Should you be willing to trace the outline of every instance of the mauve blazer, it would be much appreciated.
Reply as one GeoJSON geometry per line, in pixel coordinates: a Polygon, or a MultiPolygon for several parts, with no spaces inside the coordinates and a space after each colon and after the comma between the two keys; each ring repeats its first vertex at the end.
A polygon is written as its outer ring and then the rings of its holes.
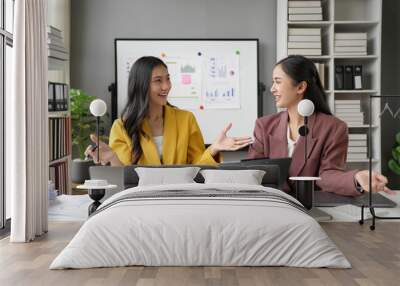
{"type": "MultiPolygon", "coordinates": [[[[305,164],[304,151],[305,138],[301,136],[295,146],[289,171],[289,176],[318,176],[322,179],[316,182],[317,186],[322,190],[348,196],[356,196],[360,194],[356,189],[354,175],[358,170],[345,171],[345,166],[348,144],[348,131],[347,126],[344,122],[333,116],[322,113],[314,113],[309,119],[309,133],[307,137],[307,164],[305,164]]],[[[287,126],[288,128],[288,113],[284,111],[276,114],[260,117],[256,122],[254,132],[254,143],[250,146],[248,156],[250,158],[259,158],[263,157],[276,158],[288,157],[287,126]]],[[[294,185],[289,181],[287,186],[284,187],[284,191],[289,191],[289,187],[293,190],[294,185]]]]}

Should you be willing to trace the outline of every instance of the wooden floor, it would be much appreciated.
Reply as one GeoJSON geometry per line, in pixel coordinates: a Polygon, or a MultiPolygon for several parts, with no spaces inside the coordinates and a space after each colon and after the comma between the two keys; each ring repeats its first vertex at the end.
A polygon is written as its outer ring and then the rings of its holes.
{"type": "Polygon", "coordinates": [[[0,241],[0,285],[4,286],[31,285],[66,285],[70,286],[81,285],[165,285],[169,286],[188,285],[304,285],[400,285],[400,222],[388,222],[378,221],[376,231],[370,231],[367,225],[360,226],[356,223],[327,223],[322,225],[332,239],[344,253],[352,264],[353,268],[348,270],[328,269],[311,269],[280,267],[132,267],[79,270],[48,270],[49,264],[73,236],[80,227],[80,223],[51,223],[49,233],[43,237],[29,244],[10,244],[7,238],[0,241]]]}

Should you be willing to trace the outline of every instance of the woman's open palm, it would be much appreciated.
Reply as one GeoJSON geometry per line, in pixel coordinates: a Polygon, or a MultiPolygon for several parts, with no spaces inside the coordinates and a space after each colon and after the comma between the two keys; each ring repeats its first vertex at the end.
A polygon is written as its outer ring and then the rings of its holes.
{"type": "Polygon", "coordinates": [[[252,138],[250,137],[229,137],[227,134],[230,129],[231,129],[233,123],[229,123],[220,133],[212,145],[213,147],[217,152],[222,151],[235,151],[240,149],[252,143],[252,138]]]}

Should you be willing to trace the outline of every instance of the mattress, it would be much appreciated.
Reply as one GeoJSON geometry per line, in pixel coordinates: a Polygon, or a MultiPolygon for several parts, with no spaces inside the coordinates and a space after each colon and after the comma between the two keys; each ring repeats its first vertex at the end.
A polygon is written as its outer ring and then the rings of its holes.
{"type": "Polygon", "coordinates": [[[315,220],[309,216],[302,205],[295,199],[283,192],[276,189],[261,186],[233,184],[193,184],[142,186],[129,189],[116,194],[105,201],[99,208],[84,224],[72,240],[52,262],[50,269],[106,267],[115,267],[136,265],[153,266],[279,266],[348,268],[352,266],[315,220]]]}

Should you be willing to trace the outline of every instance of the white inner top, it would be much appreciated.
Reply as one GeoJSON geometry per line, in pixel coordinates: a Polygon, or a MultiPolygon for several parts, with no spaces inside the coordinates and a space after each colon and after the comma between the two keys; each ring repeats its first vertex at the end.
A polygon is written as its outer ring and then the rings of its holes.
{"type": "Polygon", "coordinates": [[[160,159],[162,159],[162,150],[163,140],[163,136],[154,136],[153,138],[154,142],[156,145],[158,153],[159,153],[160,159]]]}
{"type": "Polygon", "coordinates": [[[298,137],[296,141],[292,140],[290,136],[290,128],[288,123],[287,132],[288,149],[288,157],[292,157],[293,152],[296,144],[298,140],[299,136],[298,137]]]}

